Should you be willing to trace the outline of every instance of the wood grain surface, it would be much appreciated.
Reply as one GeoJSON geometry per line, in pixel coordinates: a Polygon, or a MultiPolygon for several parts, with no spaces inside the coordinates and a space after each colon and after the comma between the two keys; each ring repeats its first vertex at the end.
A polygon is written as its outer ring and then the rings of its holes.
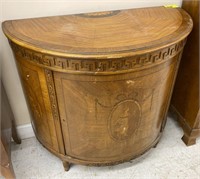
{"type": "Polygon", "coordinates": [[[155,48],[161,48],[185,38],[191,29],[192,21],[187,13],[181,9],[177,9],[161,7],[155,7],[153,8],[146,8],[125,10],[109,13],[105,16],[105,12],[98,13],[83,15],[85,14],[49,17],[28,19],[4,22],[3,29],[5,34],[16,43],[31,49],[52,54],[58,54],[63,56],[92,58],[93,57],[101,57],[102,56],[110,58],[130,55],[141,53],[145,50],[155,50],[155,48]]]}
{"type": "Polygon", "coordinates": [[[194,27],[190,35],[189,35],[187,44],[184,51],[177,78],[171,104],[173,111],[175,111],[184,130],[184,135],[182,139],[188,145],[192,145],[196,143],[196,139],[200,134],[200,106],[199,83],[200,85],[199,78],[199,39],[199,0],[192,0],[190,1],[183,1],[183,8],[190,14],[193,19],[194,27]]]}
{"type": "Polygon", "coordinates": [[[166,118],[177,71],[186,39],[192,28],[192,19],[184,10],[177,8],[154,7],[147,8],[101,12],[51,17],[28,19],[3,22],[3,31],[8,38],[16,59],[21,79],[32,116],[32,121],[38,140],[50,151],[63,160],[64,169],[69,171],[70,163],[99,166],[116,164],[130,160],[141,155],[157,144],[166,123],[166,118]]]}

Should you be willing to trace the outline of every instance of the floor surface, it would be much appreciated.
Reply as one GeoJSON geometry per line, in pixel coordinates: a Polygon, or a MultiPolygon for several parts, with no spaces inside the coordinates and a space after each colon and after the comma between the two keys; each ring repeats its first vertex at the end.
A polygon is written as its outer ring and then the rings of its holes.
{"type": "Polygon", "coordinates": [[[200,179],[200,140],[197,140],[197,144],[189,147],[184,144],[181,139],[183,133],[177,122],[168,117],[168,120],[162,137],[157,147],[150,150],[150,151],[139,158],[132,161],[114,166],[106,167],[90,167],[78,165],[72,165],[69,171],[65,172],[62,165],[62,162],[56,157],[49,152],[34,138],[22,140],[22,145],[12,144],[12,161],[17,179],[87,179],[200,179]]]}

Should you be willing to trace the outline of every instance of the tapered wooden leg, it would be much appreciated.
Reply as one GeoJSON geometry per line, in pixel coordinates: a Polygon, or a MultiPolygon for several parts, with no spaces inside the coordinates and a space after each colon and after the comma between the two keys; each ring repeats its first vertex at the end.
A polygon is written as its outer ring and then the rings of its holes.
{"type": "Polygon", "coordinates": [[[12,119],[11,123],[12,121],[12,137],[14,141],[18,144],[21,144],[21,140],[18,136],[16,129],[15,123],[12,119]]]}
{"type": "Polygon", "coordinates": [[[70,163],[66,161],[63,161],[63,165],[66,172],[67,171],[70,169],[70,163]]]}
{"type": "Polygon", "coordinates": [[[185,134],[184,134],[182,138],[183,142],[188,146],[196,144],[196,138],[188,136],[185,134]]]}
{"type": "Polygon", "coordinates": [[[2,178],[6,177],[4,178],[11,179],[15,179],[16,178],[14,172],[11,162],[10,164],[11,166],[6,165],[8,166],[1,166],[0,165],[1,175],[5,176],[2,178]]]}
{"type": "Polygon", "coordinates": [[[160,141],[156,142],[156,144],[152,147],[155,148],[156,148],[159,142],[160,141]]]}

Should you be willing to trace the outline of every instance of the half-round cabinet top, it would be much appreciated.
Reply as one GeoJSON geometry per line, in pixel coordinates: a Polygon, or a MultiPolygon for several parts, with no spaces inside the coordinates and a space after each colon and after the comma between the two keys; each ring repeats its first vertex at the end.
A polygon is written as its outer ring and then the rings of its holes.
{"type": "Polygon", "coordinates": [[[14,54],[24,90],[31,114],[32,125],[38,140],[49,150],[63,160],[65,169],[69,170],[69,163],[76,163],[90,165],[110,165],[128,161],[144,153],[157,144],[166,123],[166,117],[177,71],[185,43],[193,25],[191,17],[181,8],[153,7],[146,8],[100,12],[60,16],[7,21],[3,23],[3,31],[8,38],[14,54]]]}
{"type": "Polygon", "coordinates": [[[192,21],[189,15],[183,10],[179,8],[153,7],[155,8],[146,8],[123,10],[101,12],[72,15],[27,19],[9,21],[3,22],[3,29],[6,36],[17,44],[26,47],[30,49],[48,54],[67,57],[90,58],[118,58],[122,56],[130,56],[143,53],[147,51],[153,51],[159,48],[163,48],[167,45],[173,44],[185,38],[191,30],[192,26],[192,21]]]}

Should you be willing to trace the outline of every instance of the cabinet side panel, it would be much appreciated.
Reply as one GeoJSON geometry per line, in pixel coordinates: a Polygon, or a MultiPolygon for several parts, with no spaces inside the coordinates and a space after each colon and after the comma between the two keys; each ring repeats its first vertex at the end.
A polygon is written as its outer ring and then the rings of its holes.
{"type": "Polygon", "coordinates": [[[59,149],[57,139],[54,122],[49,95],[47,84],[44,72],[45,71],[41,68],[32,64],[32,63],[25,61],[16,55],[17,62],[18,68],[23,86],[24,91],[27,101],[31,115],[32,123],[35,133],[37,137],[43,145],[50,148],[56,150],[54,151],[59,151],[59,149]]]}

